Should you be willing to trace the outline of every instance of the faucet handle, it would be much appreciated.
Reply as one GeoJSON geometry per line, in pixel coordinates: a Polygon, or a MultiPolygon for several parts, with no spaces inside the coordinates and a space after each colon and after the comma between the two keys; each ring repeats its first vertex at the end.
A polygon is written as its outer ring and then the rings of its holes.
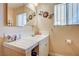
{"type": "Polygon", "coordinates": [[[15,35],[14,38],[15,41],[17,39],[17,35],[15,35]]]}

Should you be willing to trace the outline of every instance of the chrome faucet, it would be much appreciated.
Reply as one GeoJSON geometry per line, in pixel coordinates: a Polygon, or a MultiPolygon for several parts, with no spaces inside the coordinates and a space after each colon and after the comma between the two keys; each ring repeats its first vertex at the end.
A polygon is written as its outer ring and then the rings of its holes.
{"type": "Polygon", "coordinates": [[[21,34],[19,34],[19,39],[21,39],[21,34]]]}

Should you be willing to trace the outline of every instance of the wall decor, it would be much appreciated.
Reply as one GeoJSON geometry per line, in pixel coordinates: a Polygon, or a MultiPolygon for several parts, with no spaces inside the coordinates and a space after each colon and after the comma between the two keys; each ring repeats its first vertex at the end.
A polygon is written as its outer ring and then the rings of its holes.
{"type": "Polygon", "coordinates": [[[29,20],[32,20],[32,15],[29,15],[29,20]]]}
{"type": "Polygon", "coordinates": [[[48,12],[44,12],[43,15],[43,17],[47,18],[49,15],[49,13],[48,12]]]}
{"type": "Polygon", "coordinates": [[[50,14],[48,17],[50,20],[52,18],[54,14],[50,14]]]}

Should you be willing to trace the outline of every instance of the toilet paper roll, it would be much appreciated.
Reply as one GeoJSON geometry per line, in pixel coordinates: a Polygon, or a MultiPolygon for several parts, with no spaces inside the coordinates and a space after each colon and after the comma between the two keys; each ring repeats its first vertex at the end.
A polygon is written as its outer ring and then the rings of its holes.
{"type": "Polygon", "coordinates": [[[66,43],[71,44],[72,42],[69,38],[68,40],[67,38],[66,43]]]}

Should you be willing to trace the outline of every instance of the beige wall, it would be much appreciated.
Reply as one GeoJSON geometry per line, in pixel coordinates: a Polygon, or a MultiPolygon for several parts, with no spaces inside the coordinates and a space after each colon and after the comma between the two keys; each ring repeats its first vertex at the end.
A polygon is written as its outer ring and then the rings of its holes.
{"type": "MultiPolygon", "coordinates": [[[[46,31],[44,30],[48,31],[50,28],[49,29],[50,24],[50,20],[52,19],[45,18],[39,15],[38,16],[38,24],[37,24],[41,32],[42,31],[46,31]]],[[[46,11],[50,14],[54,13],[53,12],[53,6],[54,8],[53,4],[48,3],[46,4],[39,4],[38,9],[37,7],[38,11],[38,15],[40,11],[46,12],[44,11],[46,11]]]]}
{"type": "Polygon", "coordinates": [[[50,40],[51,44],[51,48],[52,46],[51,51],[53,52],[65,55],[79,55],[79,41],[78,43],[79,39],[79,27],[77,26],[66,26],[62,27],[53,27],[53,32],[51,32],[51,42],[50,40]],[[68,45],[66,41],[64,40],[68,39],[72,40],[72,44],[68,45]]]}
{"type": "MultiPolygon", "coordinates": [[[[50,31],[50,54],[54,54],[55,53],[63,55],[79,55],[79,26],[57,26],[59,27],[53,26],[53,20],[55,19],[50,19],[42,18],[40,15],[38,18],[38,26],[41,32],[42,31],[50,31]],[[68,39],[72,40],[72,44],[68,45],[66,41],[68,39]]],[[[45,12],[45,10],[49,12],[50,13],[52,13],[54,9],[52,8],[54,8],[53,5],[54,4],[40,4],[38,8],[37,7],[38,11],[40,10],[44,10],[45,12]]]]}

